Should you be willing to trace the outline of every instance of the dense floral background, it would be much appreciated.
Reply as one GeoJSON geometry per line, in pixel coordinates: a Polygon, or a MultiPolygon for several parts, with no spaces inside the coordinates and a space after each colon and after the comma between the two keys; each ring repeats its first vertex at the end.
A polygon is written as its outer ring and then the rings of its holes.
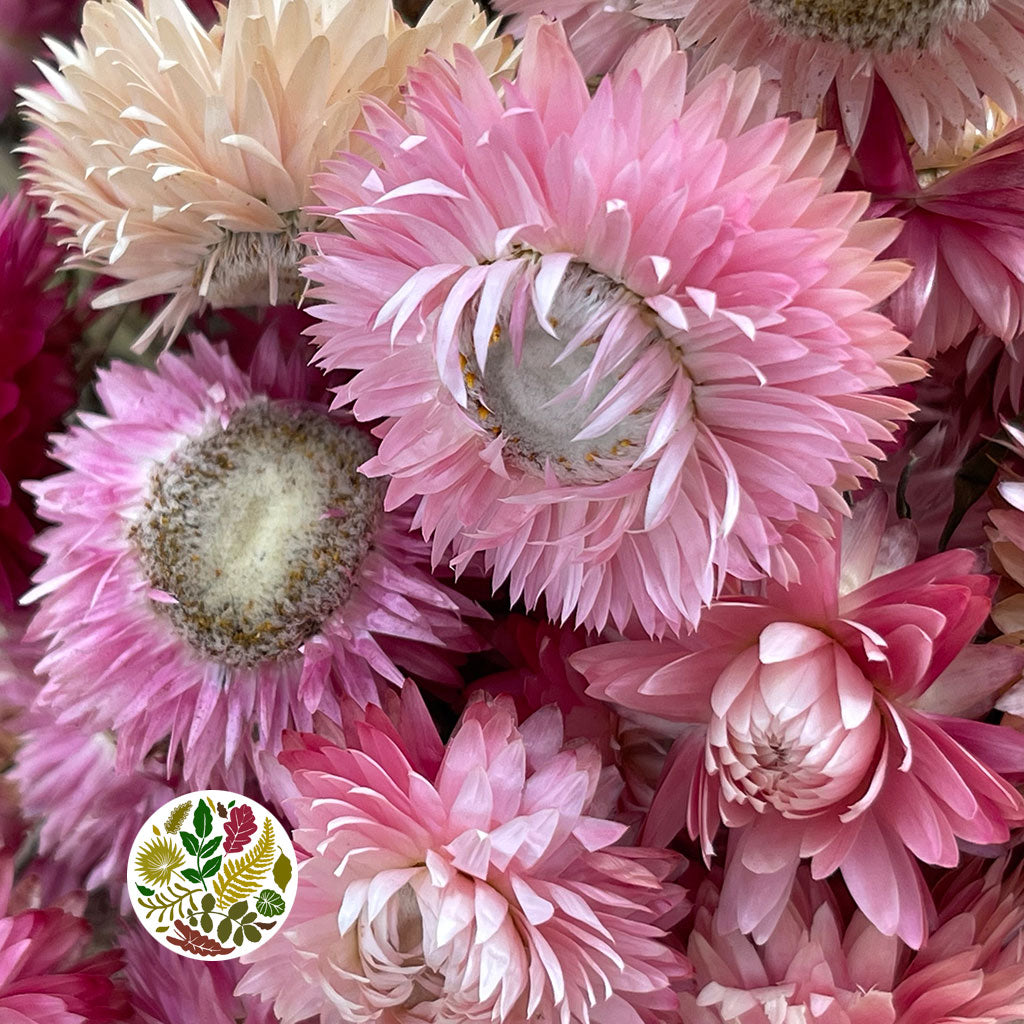
{"type": "Polygon", "coordinates": [[[499,0],[410,0],[0,0],[0,1024],[1020,1024],[1024,1019],[1024,77],[1024,0],[499,0]],[[151,941],[133,915],[127,887],[128,855],[138,829],[166,801],[203,788],[229,789],[265,804],[290,827],[299,860],[296,903],[280,932],[238,961],[184,960],[151,941]]]}

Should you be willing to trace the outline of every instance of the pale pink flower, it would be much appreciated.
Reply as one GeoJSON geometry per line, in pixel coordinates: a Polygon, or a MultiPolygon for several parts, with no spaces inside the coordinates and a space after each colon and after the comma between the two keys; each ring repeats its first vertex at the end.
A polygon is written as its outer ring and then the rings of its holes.
{"type": "Polygon", "coordinates": [[[40,602],[32,633],[49,645],[38,669],[48,680],[39,701],[67,722],[116,731],[119,768],[137,768],[153,745],[167,739],[169,764],[181,749],[185,784],[195,789],[214,777],[240,790],[247,761],[257,764],[260,749],[277,750],[284,728],[309,728],[316,710],[337,718],[340,697],[347,692],[361,703],[376,700],[381,683],[402,684],[406,672],[449,681],[457,680],[449,653],[479,646],[462,617],[476,606],[429,576],[426,544],[409,533],[409,513],[380,509],[381,487],[356,471],[375,449],[364,432],[328,415],[326,407],[305,400],[302,374],[289,375],[269,345],[244,375],[228,356],[196,336],[192,355],[165,354],[154,371],[116,361],[96,385],[107,415],[80,414],[81,425],[55,439],[55,457],[70,469],[32,486],[41,516],[57,524],[37,541],[47,556],[31,598],[40,602]],[[301,388],[289,401],[268,399],[256,371],[280,385],[291,378],[301,388]]]}
{"type": "Polygon", "coordinates": [[[360,127],[359,95],[367,94],[399,107],[406,70],[427,50],[448,54],[457,43],[474,48],[493,71],[505,63],[512,46],[471,0],[440,0],[428,6],[416,27],[405,25],[388,0],[236,0],[221,6],[219,22],[207,30],[184,0],[141,0],[140,9],[127,0],[86,5],[81,39],[72,47],[50,44],[60,69],[44,68],[51,89],[21,89],[29,119],[36,127],[25,142],[25,176],[49,206],[48,215],[67,229],[70,264],[102,272],[117,282],[94,301],[99,308],[163,295],[169,299],[138,340],[143,347],[159,335],[177,336],[190,315],[203,309],[296,302],[303,291],[297,265],[305,251],[297,235],[317,223],[301,211],[312,200],[311,178],[325,158],[349,145],[351,131],[360,127]]]}
{"type": "Polygon", "coordinates": [[[436,59],[410,79],[408,124],[378,106],[366,109],[382,169],[351,156],[332,163],[316,189],[352,236],[322,235],[312,263],[321,365],[361,371],[338,393],[360,419],[383,419],[380,452],[364,469],[390,478],[388,504],[419,498],[417,523],[433,541],[436,559],[452,544],[457,568],[482,551],[495,579],[532,608],[544,595],[549,617],[595,628],[637,620],[651,635],[682,629],[722,589],[726,576],[790,578],[783,532],[797,519],[827,530],[823,512],[843,505],[839,493],[867,475],[909,403],[871,392],[920,375],[919,363],[900,356],[906,340],[871,308],[898,285],[905,268],[873,259],[895,237],[891,221],[860,221],[867,196],[832,192],[843,167],[832,136],[782,118],[764,122],[758,75],[724,68],[691,93],[685,89],[686,60],[665,30],[645,36],[591,97],[558,25],[535,20],[527,33],[519,75],[496,96],[476,58],[461,51],[454,68],[436,59]]]}
{"type": "Polygon", "coordinates": [[[967,120],[983,123],[985,95],[1010,115],[1024,114],[1024,65],[1019,56],[1024,40],[1024,4],[1019,0],[901,0],[883,5],[856,0],[669,0],[654,5],[663,17],[679,18],[678,35],[683,46],[698,45],[703,50],[695,75],[712,74],[719,63],[760,66],[781,88],[780,109],[814,117],[832,88],[847,137],[855,147],[865,133],[874,82],[881,81],[888,88],[912,136],[926,152],[941,139],[958,136],[967,120]]]}
{"type": "Polygon", "coordinates": [[[881,934],[858,910],[848,921],[829,887],[801,871],[778,924],[761,946],[736,931],[719,930],[717,886],[709,880],[698,891],[698,907],[687,949],[695,967],[696,992],[681,995],[683,1018],[691,1024],[1016,1024],[1024,1013],[1024,946],[1019,939],[1024,920],[1024,888],[1021,867],[1004,857],[988,863],[974,858],[964,868],[943,877],[937,889],[938,917],[922,950],[916,954],[897,939],[881,934]]]}
{"type": "Polygon", "coordinates": [[[90,928],[84,921],[61,908],[29,909],[16,913],[10,905],[13,869],[11,858],[5,855],[0,861],[0,1019],[6,1024],[109,1024],[130,1019],[130,1008],[124,992],[110,977],[121,967],[120,951],[111,951],[86,958],[85,950],[90,938],[90,928]]]}
{"type": "Polygon", "coordinates": [[[124,982],[135,1012],[132,1024],[277,1024],[277,1019],[269,1006],[250,998],[238,997],[232,994],[243,972],[237,961],[203,962],[177,955],[138,929],[127,930],[120,938],[124,949],[124,982]]]}
{"type": "Polygon", "coordinates": [[[270,1000],[283,1024],[319,1013],[322,1024],[461,1024],[534,1020],[565,1024],[656,1024],[677,1007],[675,987],[688,973],[688,964],[657,925],[673,925],[684,912],[683,891],[669,879],[678,871],[678,856],[664,850],[614,846],[625,827],[588,814],[600,773],[599,753],[587,743],[564,745],[560,714],[552,707],[518,724],[509,700],[471,702],[445,748],[411,685],[401,693],[416,745],[409,746],[383,713],[372,705],[352,728],[351,747],[343,750],[313,736],[281,755],[302,794],[292,805],[296,845],[312,854],[300,867],[296,905],[281,932],[244,960],[253,965],[236,991],[270,1000]]]}
{"type": "Polygon", "coordinates": [[[762,597],[726,598],[707,613],[696,636],[681,641],[618,643],[589,649],[572,656],[597,695],[689,725],[673,751],[643,837],[663,842],[685,826],[710,856],[720,824],[730,828],[721,928],[739,928],[762,940],[778,922],[800,861],[809,857],[815,878],[840,871],[859,907],[879,930],[917,947],[925,939],[928,898],[917,861],[950,867],[959,860],[958,841],[988,846],[1008,840],[1010,828],[1024,823],[1024,799],[1010,782],[1024,776],[1024,737],[1009,728],[971,720],[990,711],[999,690],[1021,675],[1024,653],[1009,647],[969,644],[988,615],[993,580],[975,573],[976,555],[957,549],[916,562],[907,523],[883,533],[885,502],[877,499],[856,511],[840,547],[808,536],[799,583],[788,590],[769,583],[762,597]]]}

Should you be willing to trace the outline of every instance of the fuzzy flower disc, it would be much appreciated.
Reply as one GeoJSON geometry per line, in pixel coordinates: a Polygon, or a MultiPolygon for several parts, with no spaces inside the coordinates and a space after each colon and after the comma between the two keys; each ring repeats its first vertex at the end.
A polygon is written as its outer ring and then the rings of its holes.
{"type": "MultiPolygon", "coordinates": [[[[108,415],[82,415],[82,425],[56,440],[56,457],[70,470],[33,486],[42,516],[58,524],[39,539],[48,559],[32,597],[42,600],[33,633],[49,645],[39,670],[50,679],[40,698],[64,720],[117,731],[119,765],[136,768],[154,743],[170,736],[169,763],[182,747],[185,782],[202,786],[215,770],[237,773],[264,747],[276,751],[283,728],[309,725],[316,710],[336,717],[341,692],[363,703],[377,700],[380,682],[402,683],[405,670],[444,680],[452,672],[443,649],[468,650],[475,644],[460,615],[474,606],[434,581],[426,570],[426,545],[408,534],[408,515],[382,511],[380,483],[363,477],[355,468],[373,454],[373,442],[358,428],[336,420],[297,388],[289,399],[270,400],[255,380],[199,337],[192,355],[164,355],[155,372],[118,362],[101,375],[98,391],[108,415]]],[[[271,344],[254,360],[274,381],[288,378],[271,344]]]]}
{"type": "Polygon", "coordinates": [[[222,9],[220,22],[207,31],[183,0],[145,0],[141,10],[127,0],[86,4],[81,40],[72,49],[51,43],[61,70],[44,69],[53,91],[23,90],[29,117],[39,129],[27,142],[27,177],[51,204],[50,215],[70,230],[74,264],[103,272],[125,282],[107,291],[96,303],[107,306],[168,293],[172,297],[139,341],[144,344],[161,332],[176,335],[190,314],[205,306],[224,307],[294,302],[300,295],[298,231],[314,223],[300,212],[310,201],[309,180],[324,158],[348,145],[350,131],[358,125],[360,92],[396,105],[408,65],[429,49],[446,54],[456,42],[475,48],[493,71],[509,53],[472,0],[441,0],[429,7],[415,29],[404,24],[387,0],[234,0],[222,9]]]}
{"type": "Polygon", "coordinates": [[[388,505],[419,498],[418,523],[433,541],[437,559],[451,543],[457,568],[482,551],[496,578],[532,606],[544,594],[549,616],[596,628],[637,619],[650,634],[682,629],[722,587],[726,576],[788,578],[790,565],[781,536],[798,519],[823,529],[822,511],[841,506],[840,493],[874,471],[871,460],[910,406],[874,391],[921,374],[889,320],[871,311],[904,277],[903,265],[874,260],[895,235],[891,221],[861,222],[867,196],[833,191],[843,167],[831,136],[783,119],[764,120],[758,75],[725,69],[687,93],[685,60],[666,31],[646,36],[591,98],[559,25],[532,22],[519,73],[497,96],[479,62],[463,49],[453,68],[437,59],[411,78],[407,124],[378,105],[366,111],[382,169],[354,157],[335,161],[317,189],[352,237],[322,234],[312,268],[322,365],[361,371],[339,393],[361,419],[383,418],[381,450],[364,471],[390,477],[388,505]]]}

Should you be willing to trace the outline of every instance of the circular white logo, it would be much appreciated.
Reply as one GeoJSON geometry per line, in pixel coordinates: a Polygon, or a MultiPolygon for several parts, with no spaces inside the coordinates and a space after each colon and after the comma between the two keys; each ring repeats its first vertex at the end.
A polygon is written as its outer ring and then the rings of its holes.
{"type": "Polygon", "coordinates": [[[228,791],[210,790],[183,795],[163,805],[148,819],[136,837],[130,853],[128,879],[131,902],[140,921],[153,938],[182,956],[207,960],[234,959],[260,946],[281,927],[294,902],[297,881],[295,852],[287,831],[270,812],[253,800],[228,791]]]}

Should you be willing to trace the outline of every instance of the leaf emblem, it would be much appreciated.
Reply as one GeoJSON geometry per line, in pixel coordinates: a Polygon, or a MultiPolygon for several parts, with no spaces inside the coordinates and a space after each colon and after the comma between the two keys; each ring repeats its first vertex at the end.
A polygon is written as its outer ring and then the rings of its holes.
{"type": "Polygon", "coordinates": [[[186,817],[192,805],[192,800],[187,800],[174,808],[168,817],[164,825],[165,831],[170,834],[176,834],[184,823],[186,817]]]}
{"type": "Polygon", "coordinates": [[[216,956],[233,952],[234,947],[224,947],[215,940],[199,931],[188,927],[182,920],[178,920],[173,923],[180,936],[171,936],[167,938],[167,943],[178,946],[186,952],[201,956],[216,956]]]}
{"type": "Polygon", "coordinates": [[[213,818],[211,810],[204,801],[200,801],[197,805],[193,817],[193,826],[196,836],[200,838],[206,838],[212,833],[213,818]]]}
{"type": "Polygon", "coordinates": [[[273,824],[268,816],[264,821],[263,829],[258,839],[247,853],[225,862],[213,882],[213,890],[217,897],[218,905],[221,909],[247,898],[259,889],[265,876],[272,866],[275,846],[273,824]]]}
{"type": "Polygon", "coordinates": [[[256,909],[259,914],[265,917],[272,917],[279,916],[285,912],[286,908],[284,899],[272,889],[264,889],[259,894],[256,901],[256,909]]]}
{"type": "Polygon", "coordinates": [[[156,886],[164,886],[170,881],[173,875],[185,863],[185,857],[175,842],[165,837],[150,840],[140,848],[136,857],[136,868],[148,884],[156,886]]]}
{"type": "Polygon", "coordinates": [[[243,804],[232,809],[224,827],[226,838],[223,849],[226,854],[239,852],[247,846],[257,829],[257,824],[255,816],[251,808],[243,804]]]}
{"type": "Polygon", "coordinates": [[[284,893],[292,876],[292,864],[288,857],[282,852],[275,862],[273,869],[273,875],[274,881],[278,888],[284,893]]]}

